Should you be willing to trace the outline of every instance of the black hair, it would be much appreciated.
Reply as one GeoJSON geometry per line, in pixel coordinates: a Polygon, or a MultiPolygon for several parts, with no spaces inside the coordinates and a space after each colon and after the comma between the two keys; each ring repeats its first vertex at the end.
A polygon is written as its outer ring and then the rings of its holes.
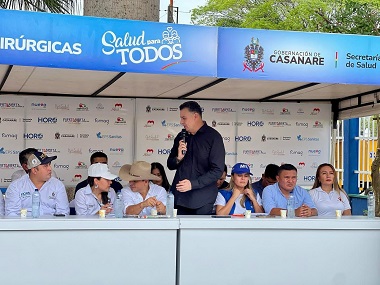
{"type": "Polygon", "coordinates": [[[181,109],[180,110],[187,108],[188,108],[190,112],[194,112],[199,114],[202,119],[202,109],[198,103],[194,101],[189,101],[182,103],[179,108],[181,109]]]}
{"type": "Polygon", "coordinates": [[[268,164],[265,169],[264,173],[264,177],[269,178],[273,179],[271,180],[276,180],[276,175],[277,177],[278,173],[280,167],[278,165],[274,164],[268,164]]]}
{"type": "Polygon", "coordinates": [[[278,174],[276,175],[279,175],[282,171],[287,170],[287,171],[294,170],[297,172],[297,168],[294,165],[290,164],[284,164],[280,166],[278,170],[278,174]]]}
{"type": "MultiPolygon", "coordinates": [[[[104,204],[104,205],[108,203],[108,192],[101,192],[101,196],[102,204],[104,204]]],[[[102,178],[100,177],[90,177],[90,175],[87,179],[88,183],[90,187],[94,186],[94,181],[95,179],[99,180],[102,178]]],[[[99,157],[98,155],[97,157],[99,157]]]]}
{"type": "Polygon", "coordinates": [[[108,158],[106,154],[102,152],[96,152],[92,154],[90,158],[90,163],[93,164],[94,159],[99,157],[103,157],[107,159],[108,162],[108,158]]]}
{"type": "Polygon", "coordinates": [[[153,162],[151,165],[151,172],[155,169],[157,168],[159,171],[161,175],[162,179],[162,187],[167,191],[171,190],[170,189],[170,185],[164,168],[163,165],[158,162],[153,162]]]}
{"type": "Polygon", "coordinates": [[[20,165],[25,164],[26,164],[28,160],[28,156],[32,154],[33,154],[38,151],[36,148],[28,148],[24,150],[19,153],[19,159],[20,165]]]}

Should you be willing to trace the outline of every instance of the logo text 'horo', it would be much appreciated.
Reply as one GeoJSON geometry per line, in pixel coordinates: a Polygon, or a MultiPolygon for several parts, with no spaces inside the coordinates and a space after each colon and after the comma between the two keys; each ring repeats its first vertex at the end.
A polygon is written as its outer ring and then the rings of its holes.
{"type": "Polygon", "coordinates": [[[163,61],[173,60],[177,60],[181,59],[183,54],[181,50],[182,46],[180,43],[180,38],[177,31],[170,27],[162,32],[162,39],[151,39],[149,40],[145,39],[145,31],[142,31],[140,35],[133,35],[127,32],[122,36],[118,36],[112,31],[105,32],[102,37],[102,42],[103,46],[102,51],[104,55],[120,54],[121,58],[121,65],[126,65],[130,62],[135,64],[139,64],[143,62],[148,63],[157,61],[159,59],[163,61]]]}

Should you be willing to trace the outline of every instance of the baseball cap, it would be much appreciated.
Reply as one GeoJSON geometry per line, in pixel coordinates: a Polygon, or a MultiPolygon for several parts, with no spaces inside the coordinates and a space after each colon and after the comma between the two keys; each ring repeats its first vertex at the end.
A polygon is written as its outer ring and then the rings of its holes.
{"type": "Polygon", "coordinates": [[[247,173],[251,175],[254,175],[250,172],[250,168],[247,164],[243,163],[236,163],[233,167],[231,171],[231,174],[243,174],[247,173]]]}
{"type": "Polygon", "coordinates": [[[58,157],[56,156],[52,156],[50,157],[43,153],[38,151],[36,152],[35,152],[28,157],[27,166],[28,169],[31,169],[40,165],[47,164],[56,159],[58,157]]]}
{"type": "Polygon", "coordinates": [[[88,176],[93,177],[101,177],[109,180],[113,180],[118,177],[117,176],[109,172],[109,170],[107,164],[101,163],[97,163],[90,165],[88,169],[88,176]]]}

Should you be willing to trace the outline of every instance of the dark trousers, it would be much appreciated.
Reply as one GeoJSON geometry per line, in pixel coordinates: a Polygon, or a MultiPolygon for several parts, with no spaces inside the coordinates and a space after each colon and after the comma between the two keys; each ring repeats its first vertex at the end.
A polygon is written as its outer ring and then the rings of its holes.
{"type": "Polygon", "coordinates": [[[177,210],[177,214],[180,215],[210,215],[212,214],[213,206],[214,203],[209,203],[211,204],[207,204],[201,207],[196,209],[192,209],[185,207],[177,205],[175,207],[177,210]]]}

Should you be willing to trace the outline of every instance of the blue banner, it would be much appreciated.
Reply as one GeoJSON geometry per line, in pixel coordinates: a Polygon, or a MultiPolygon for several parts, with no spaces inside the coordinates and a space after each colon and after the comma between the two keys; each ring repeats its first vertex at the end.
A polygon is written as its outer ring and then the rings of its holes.
{"type": "Polygon", "coordinates": [[[268,80],[329,83],[368,84],[380,84],[380,37],[370,36],[312,33],[284,31],[277,31],[229,28],[219,28],[218,49],[218,77],[227,78],[238,78],[268,80]]]}
{"type": "Polygon", "coordinates": [[[128,72],[205,76],[216,77],[217,65],[217,27],[196,27],[192,26],[150,22],[77,16],[6,10],[0,10],[0,64],[7,64],[46,67],[128,72]]]}

